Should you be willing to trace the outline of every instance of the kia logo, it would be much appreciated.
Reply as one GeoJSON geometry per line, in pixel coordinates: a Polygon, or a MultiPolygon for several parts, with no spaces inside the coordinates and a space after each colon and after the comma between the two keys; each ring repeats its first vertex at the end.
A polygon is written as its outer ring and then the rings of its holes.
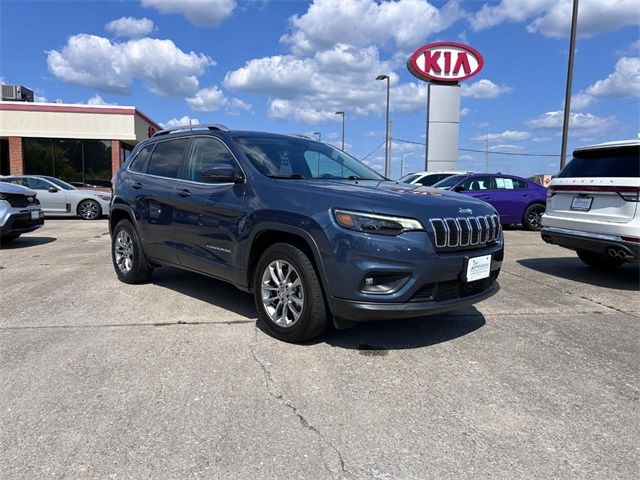
{"type": "Polygon", "coordinates": [[[468,78],[479,73],[484,64],[483,58],[479,52],[468,45],[452,42],[436,42],[422,46],[413,53],[407,63],[408,68],[413,75],[422,80],[433,80],[441,82],[457,82],[468,78]]]}

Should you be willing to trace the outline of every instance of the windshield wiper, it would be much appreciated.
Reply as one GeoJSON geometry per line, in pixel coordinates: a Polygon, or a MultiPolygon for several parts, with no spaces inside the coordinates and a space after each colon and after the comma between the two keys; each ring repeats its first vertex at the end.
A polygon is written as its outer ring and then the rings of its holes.
{"type": "Polygon", "coordinates": [[[299,174],[283,175],[271,174],[267,174],[267,177],[271,178],[280,179],[304,179],[305,177],[299,174]]]}

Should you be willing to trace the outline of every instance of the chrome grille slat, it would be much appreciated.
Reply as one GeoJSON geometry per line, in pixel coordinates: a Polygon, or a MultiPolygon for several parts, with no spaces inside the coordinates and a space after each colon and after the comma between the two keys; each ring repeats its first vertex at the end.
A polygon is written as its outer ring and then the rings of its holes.
{"type": "Polygon", "coordinates": [[[436,248],[441,249],[450,249],[479,246],[498,240],[500,236],[501,227],[498,215],[487,215],[485,216],[457,217],[437,218],[430,219],[432,229],[436,248]]]}

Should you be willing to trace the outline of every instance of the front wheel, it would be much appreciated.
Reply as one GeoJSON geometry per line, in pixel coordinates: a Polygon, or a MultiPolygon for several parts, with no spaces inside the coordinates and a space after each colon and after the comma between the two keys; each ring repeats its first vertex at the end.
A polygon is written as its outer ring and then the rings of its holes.
{"type": "Polygon", "coordinates": [[[523,218],[523,225],[527,230],[536,231],[541,230],[542,226],[542,216],[545,212],[546,206],[542,204],[533,204],[528,207],[525,211],[523,218]]]}
{"type": "Polygon", "coordinates": [[[119,280],[125,283],[133,284],[148,281],[152,274],[153,268],[149,263],[142,249],[140,241],[134,226],[129,220],[121,220],[114,229],[112,235],[112,259],[115,271],[119,280]]]}
{"type": "Polygon", "coordinates": [[[254,277],[254,297],[258,314],[258,320],[268,333],[276,338],[289,342],[301,342],[318,336],[326,331],[328,324],[327,313],[322,288],[312,263],[303,251],[292,245],[279,243],[268,248],[259,260],[254,277]]]}
{"type": "Polygon", "coordinates": [[[615,270],[625,263],[625,260],[620,258],[608,256],[585,250],[577,250],[577,254],[581,261],[593,268],[599,270],[615,270]]]}
{"type": "Polygon", "coordinates": [[[81,218],[85,220],[94,220],[98,218],[102,215],[102,210],[100,206],[97,201],[91,200],[83,200],[78,206],[78,213],[81,218]]]}

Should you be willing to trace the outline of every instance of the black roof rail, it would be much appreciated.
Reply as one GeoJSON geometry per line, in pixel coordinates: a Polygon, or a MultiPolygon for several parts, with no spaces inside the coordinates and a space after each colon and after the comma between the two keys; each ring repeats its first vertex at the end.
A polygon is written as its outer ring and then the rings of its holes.
{"type": "Polygon", "coordinates": [[[211,130],[229,132],[229,128],[224,125],[220,124],[195,124],[197,125],[185,126],[179,126],[174,128],[162,130],[155,133],[151,138],[163,135],[174,133],[180,133],[189,131],[206,130],[211,130]]]}
{"type": "Polygon", "coordinates": [[[318,141],[318,139],[312,136],[306,134],[298,133],[297,133],[288,134],[291,136],[307,139],[315,141],[318,141]]]}

